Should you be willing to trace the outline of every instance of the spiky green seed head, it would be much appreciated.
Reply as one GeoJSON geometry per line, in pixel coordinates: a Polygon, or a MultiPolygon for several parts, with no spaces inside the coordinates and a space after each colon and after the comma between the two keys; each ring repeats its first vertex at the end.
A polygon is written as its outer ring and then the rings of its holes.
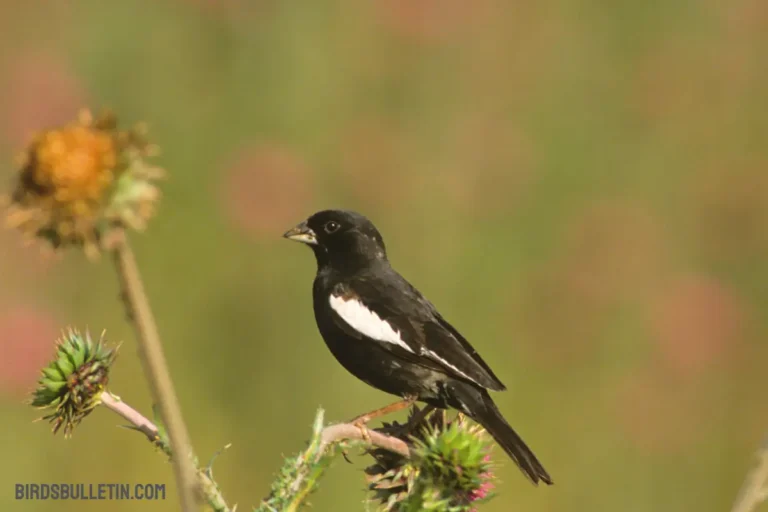
{"type": "Polygon", "coordinates": [[[117,352],[117,348],[109,348],[105,345],[104,332],[95,343],[88,332],[83,335],[77,330],[70,328],[63,332],[61,338],[57,340],[55,358],[48,366],[42,369],[37,388],[33,391],[30,403],[34,407],[54,410],[40,419],[49,421],[53,425],[52,430],[55,435],[63,425],[65,438],[71,436],[73,430],[100,402],[100,397],[108,382],[110,369],[117,352]]]}
{"type": "Polygon", "coordinates": [[[379,431],[406,441],[411,446],[412,454],[410,460],[382,449],[374,449],[369,452],[377,462],[366,469],[370,489],[383,511],[402,512],[425,510],[455,512],[472,510],[479,501],[489,499],[493,476],[491,470],[489,439],[482,428],[467,421],[460,415],[449,421],[445,411],[435,411],[419,420],[420,410],[414,406],[406,423],[385,424],[379,431]]]}

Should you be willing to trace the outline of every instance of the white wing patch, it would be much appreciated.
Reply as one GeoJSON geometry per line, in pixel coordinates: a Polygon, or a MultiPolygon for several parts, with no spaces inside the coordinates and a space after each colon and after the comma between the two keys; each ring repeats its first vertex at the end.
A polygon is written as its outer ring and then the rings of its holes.
{"type": "Polygon", "coordinates": [[[414,352],[402,339],[398,331],[359,301],[353,298],[349,299],[333,295],[331,295],[329,301],[332,309],[351,327],[362,334],[370,338],[380,341],[397,345],[412,353],[414,352]]]}
{"type": "Polygon", "coordinates": [[[434,359],[440,362],[447,367],[450,368],[458,374],[471,381],[474,382],[476,381],[467,375],[467,374],[460,370],[455,366],[449,363],[432,350],[426,350],[424,351],[434,359]]]}

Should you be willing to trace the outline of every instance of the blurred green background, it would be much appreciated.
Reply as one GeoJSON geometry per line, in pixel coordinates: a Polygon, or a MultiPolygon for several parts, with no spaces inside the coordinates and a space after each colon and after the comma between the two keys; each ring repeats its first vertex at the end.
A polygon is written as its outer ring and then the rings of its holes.
{"type": "MultiPolygon", "coordinates": [[[[309,2],[242,0],[0,1],[0,148],[0,177],[10,190],[14,157],[34,131],[70,120],[81,106],[112,107],[126,124],[145,119],[163,152],[158,162],[170,172],[159,214],[146,234],[133,237],[194,445],[202,460],[230,441],[234,447],[217,460],[216,475],[228,499],[246,509],[263,497],[283,457],[303,447],[317,406],[326,407],[328,420],[343,420],[392,400],[351,377],[334,361],[315,329],[310,290],[315,264],[309,251],[279,236],[318,208],[345,207],[365,212],[383,231],[392,261],[476,346],[510,389],[494,396],[507,417],[537,453],[557,483],[535,490],[500,453],[500,496],[483,511],[728,510],[767,426],[768,286],[768,4],[762,0],[635,2],[400,0],[309,2]]],[[[7,510],[174,510],[172,467],[139,435],[114,428],[120,419],[101,409],[87,419],[68,441],[31,422],[37,413],[22,403],[62,326],[106,328],[111,339],[124,341],[111,389],[143,412],[152,407],[108,258],[91,265],[73,250],[52,261],[23,246],[17,232],[0,233],[0,453],[0,508],[7,510]],[[15,482],[167,482],[170,494],[166,503],[14,501],[15,482]]],[[[364,510],[363,458],[337,463],[313,501],[315,511],[364,510]]]]}

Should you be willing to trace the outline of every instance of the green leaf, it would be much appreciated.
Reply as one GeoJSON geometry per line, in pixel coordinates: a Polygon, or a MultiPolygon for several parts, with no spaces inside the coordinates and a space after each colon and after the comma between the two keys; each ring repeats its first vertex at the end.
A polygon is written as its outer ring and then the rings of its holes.
{"type": "Polygon", "coordinates": [[[73,365],[67,356],[62,354],[56,362],[56,365],[64,377],[66,378],[73,373],[75,369],[73,365]]]}
{"type": "Polygon", "coordinates": [[[53,381],[49,379],[45,378],[40,380],[40,384],[44,386],[45,388],[53,393],[57,393],[63,388],[67,385],[66,381],[53,381]]]}
{"type": "Polygon", "coordinates": [[[53,381],[60,381],[65,379],[64,375],[55,367],[47,367],[43,368],[42,372],[44,376],[53,381]]]}

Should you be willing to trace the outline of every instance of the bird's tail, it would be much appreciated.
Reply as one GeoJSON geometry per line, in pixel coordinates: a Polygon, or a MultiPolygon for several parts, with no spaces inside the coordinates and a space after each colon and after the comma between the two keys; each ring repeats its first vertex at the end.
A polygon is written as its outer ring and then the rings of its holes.
{"type": "Polygon", "coordinates": [[[525,475],[536,485],[541,481],[549,485],[553,485],[553,480],[529,447],[506,421],[487,392],[487,391],[474,388],[472,392],[480,394],[482,400],[461,400],[462,407],[456,407],[465,412],[473,419],[485,428],[488,432],[518,466],[525,475]],[[468,408],[469,403],[474,406],[468,408]]]}

